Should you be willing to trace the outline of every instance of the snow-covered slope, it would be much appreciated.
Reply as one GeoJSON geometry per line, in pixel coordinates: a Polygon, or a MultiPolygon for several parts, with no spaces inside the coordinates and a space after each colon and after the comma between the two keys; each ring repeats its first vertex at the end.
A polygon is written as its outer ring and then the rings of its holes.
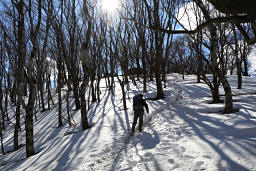
{"type": "Polygon", "coordinates": [[[251,65],[249,69],[250,74],[254,76],[256,75],[256,66],[255,68],[256,64],[256,48],[254,47],[253,46],[251,53],[250,53],[248,58],[250,62],[251,65]]]}
{"type": "MultiPolygon", "coordinates": [[[[233,114],[224,115],[217,112],[223,109],[223,104],[208,104],[211,100],[209,88],[205,84],[196,82],[196,76],[185,76],[185,81],[177,74],[172,74],[168,77],[167,88],[163,89],[167,98],[156,101],[148,101],[150,112],[145,114],[143,132],[130,136],[130,131],[133,118],[132,103],[133,95],[142,91],[142,84],[130,84],[127,88],[127,102],[129,110],[123,111],[121,90],[117,81],[114,95],[108,92],[103,81],[101,85],[101,102],[92,104],[88,114],[89,122],[94,126],[86,131],[81,131],[80,118],[80,111],[72,111],[76,127],[69,128],[67,123],[61,128],[57,128],[57,106],[43,113],[37,114],[38,119],[35,123],[35,145],[37,154],[29,158],[25,159],[25,147],[0,157],[1,170],[96,170],[191,170],[256,170],[256,81],[252,78],[243,78],[243,90],[236,89],[236,76],[230,76],[229,78],[234,96],[234,106],[240,111],[233,114]]],[[[4,135],[5,149],[12,150],[12,143],[13,125],[10,125],[4,135]]],[[[156,91],[154,82],[149,82],[148,87],[148,93],[144,93],[145,97],[154,97],[156,91]]],[[[25,138],[24,126],[19,139],[24,143],[25,138]]]]}

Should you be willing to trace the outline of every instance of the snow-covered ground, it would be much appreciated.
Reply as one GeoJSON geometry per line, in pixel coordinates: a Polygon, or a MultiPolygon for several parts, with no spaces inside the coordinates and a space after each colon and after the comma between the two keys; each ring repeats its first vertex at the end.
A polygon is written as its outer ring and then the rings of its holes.
{"type": "MultiPolygon", "coordinates": [[[[127,104],[129,108],[126,112],[123,108],[121,90],[117,81],[114,95],[108,92],[103,81],[101,85],[101,102],[92,104],[88,114],[89,122],[94,126],[86,131],[81,131],[80,118],[80,111],[72,111],[76,127],[69,128],[66,120],[62,128],[58,128],[57,113],[57,104],[50,110],[37,114],[38,120],[34,122],[35,147],[37,154],[26,159],[25,147],[0,157],[0,170],[86,170],[144,170],[156,171],[167,170],[228,170],[232,171],[251,170],[256,170],[256,82],[255,78],[243,78],[243,89],[237,90],[236,76],[229,76],[234,96],[234,106],[239,112],[224,115],[219,113],[223,108],[223,104],[211,104],[210,89],[203,83],[196,83],[196,76],[185,76],[185,81],[177,74],[172,74],[168,76],[167,88],[164,88],[166,99],[155,101],[147,101],[150,111],[144,115],[144,125],[142,133],[137,133],[133,136],[129,135],[133,118],[132,103],[132,97],[142,89],[142,83],[135,86],[131,83],[127,88],[127,104]]],[[[13,150],[13,125],[10,125],[4,134],[5,150],[13,150]]],[[[148,93],[144,93],[145,97],[154,97],[156,91],[154,82],[149,82],[148,87],[148,93]]],[[[21,142],[25,144],[25,132],[23,125],[20,137],[21,142]]],[[[72,100],[72,108],[74,108],[74,101],[72,100]]],[[[224,90],[220,89],[222,95],[224,90]]]]}

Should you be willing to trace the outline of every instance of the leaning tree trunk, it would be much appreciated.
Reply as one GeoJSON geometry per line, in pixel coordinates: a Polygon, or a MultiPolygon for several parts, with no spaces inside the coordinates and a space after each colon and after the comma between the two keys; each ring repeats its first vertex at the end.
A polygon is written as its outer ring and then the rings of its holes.
{"type": "Polygon", "coordinates": [[[225,105],[224,109],[223,114],[228,114],[234,112],[233,107],[232,91],[229,83],[223,72],[219,72],[219,75],[218,73],[221,82],[224,89],[225,95],[225,105]]]}

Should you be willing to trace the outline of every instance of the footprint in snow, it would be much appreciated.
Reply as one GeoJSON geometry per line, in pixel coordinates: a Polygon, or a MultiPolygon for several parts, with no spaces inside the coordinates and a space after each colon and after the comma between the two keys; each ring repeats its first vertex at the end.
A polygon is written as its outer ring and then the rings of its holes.
{"type": "Polygon", "coordinates": [[[180,146],[180,150],[183,152],[187,151],[186,150],[186,148],[182,146],[180,146]]]}
{"type": "Polygon", "coordinates": [[[169,170],[174,170],[179,168],[180,167],[178,164],[174,166],[169,170]]]}
{"type": "Polygon", "coordinates": [[[168,162],[172,164],[173,162],[174,164],[174,159],[168,159],[168,162]]]}
{"type": "Polygon", "coordinates": [[[197,167],[199,167],[205,163],[202,161],[197,161],[196,164],[197,167]]]}
{"type": "Polygon", "coordinates": [[[171,149],[170,147],[160,147],[159,150],[163,151],[167,151],[171,149]]]}
{"type": "Polygon", "coordinates": [[[152,153],[148,152],[144,154],[144,157],[152,157],[152,153]]]}
{"type": "Polygon", "coordinates": [[[170,135],[167,136],[168,139],[173,139],[171,140],[176,139],[175,136],[171,135],[170,135]]]}
{"type": "Polygon", "coordinates": [[[172,146],[171,142],[170,144],[169,141],[165,141],[165,142],[158,144],[161,146],[165,146],[163,147],[168,146],[172,146]]]}
{"type": "Polygon", "coordinates": [[[195,157],[188,155],[184,155],[184,158],[187,159],[195,159],[195,157]]]}
{"type": "Polygon", "coordinates": [[[208,155],[203,155],[204,158],[211,159],[212,157],[208,155]]]}
{"type": "Polygon", "coordinates": [[[131,164],[132,167],[135,167],[137,165],[137,161],[132,161],[131,164]]]}

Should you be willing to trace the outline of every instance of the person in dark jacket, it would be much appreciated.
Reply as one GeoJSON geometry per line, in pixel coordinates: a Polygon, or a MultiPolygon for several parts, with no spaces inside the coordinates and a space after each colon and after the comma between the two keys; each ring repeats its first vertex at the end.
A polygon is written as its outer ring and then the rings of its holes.
{"type": "Polygon", "coordinates": [[[134,117],[132,127],[132,133],[134,133],[138,118],[139,118],[139,132],[143,131],[142,130],[143,121],[144,107],[146,108],[148,114],[149,112],[148,106],[145,100],[144,98],[143,100],[143,94],[139,94],[133,97],[133,103],[134,117]]]}

